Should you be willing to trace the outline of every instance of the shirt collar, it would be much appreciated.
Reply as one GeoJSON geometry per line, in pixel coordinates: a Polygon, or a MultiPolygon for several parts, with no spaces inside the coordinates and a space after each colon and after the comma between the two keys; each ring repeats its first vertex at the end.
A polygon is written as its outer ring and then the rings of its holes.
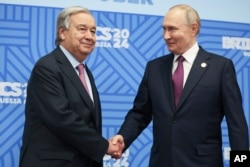
{"type": "Polygon", "coordinates": [[[71,64],[74,68],[77,66],[81,63],[83,63],[85,66],[85,61],[83,62],[78,62],[78,61],[72,54],[67,51],[69,50],[67,50],[61,45],[59,45],[60,48],[67,58],[71,64]]]}
{"type": "MultiPolygon", "coordinates": [[[[196,57],[199,50],[199,47],[197,41],[191,48],[181,55],[185,58],[185,61],[191,64],[193,63],[196,57]]],[[[176,61],[176,59],[177,59],[179,55],[175,55],[174,61],[176,61]]]]}

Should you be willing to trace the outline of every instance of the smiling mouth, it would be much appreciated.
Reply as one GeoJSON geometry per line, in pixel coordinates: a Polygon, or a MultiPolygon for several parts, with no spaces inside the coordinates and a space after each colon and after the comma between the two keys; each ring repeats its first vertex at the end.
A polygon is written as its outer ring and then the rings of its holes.
{"type": "Polygon", "coordinates": [[[168,41],[167,45],[174,45],[174,43],[169,43],[168,41]]]}
{"type": "Polygon", "coordinates": [[[93,43],[89,43],[83,42],[85,43],[81,43],[82,45],[90,47],[93,46],[93,43]]]}

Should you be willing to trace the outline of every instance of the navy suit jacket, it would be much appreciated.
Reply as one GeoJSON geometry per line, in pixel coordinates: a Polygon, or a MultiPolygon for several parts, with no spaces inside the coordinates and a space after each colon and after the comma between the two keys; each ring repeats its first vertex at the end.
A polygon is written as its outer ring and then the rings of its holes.
{"type": "Polygon", "coordinates": [[[127,149],[143,130],[153,120],[153,145],[151,151],[149,166],[152,167],[223,167],[221,123],[225,115],[228,127],[228,132],[231,148],[234,150],[248,150],[249,146],[248,129],[242,107],[242,100],[239,87],[236,78],[235,70],[232,61],[224,57],[207,52],[200,47],[197,57],[194,62],[180,98],[179,104],[175,108],[171,78],[172,76],[172,66],[174,55],[170,54],[148,62],[134,102],[134,106],[128,113],[122,126],[118,133],[124,137],[126,147],[127,149]]]}
{"type": "Polygon", "coordinates": [[[58,46],[55,50],[40,59],[35,65],[28,83],[25,116],[25,123],[20,158],[20,167],[62,166],[67,167],[100,167],[104,164],[102,161],[108,147],[108,142],[102,136],[101,106],[98,92],[95,85],[93,77],[90,71],[86,68],[91,83],[94,100],[94,104],[84,88],[75,70],[59,47],[58,46]]]}

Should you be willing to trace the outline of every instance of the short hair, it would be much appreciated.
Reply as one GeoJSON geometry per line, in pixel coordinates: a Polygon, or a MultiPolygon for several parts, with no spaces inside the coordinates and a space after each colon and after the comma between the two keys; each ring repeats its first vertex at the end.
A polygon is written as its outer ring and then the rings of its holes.
{"type": "Polygon", "coordinates": [[[60,37],[59,30],[61,28],[68,29],[70,24],[70,17],[72,14],[79,13],[79,12],[82,13],[86,13],[91,15],[91,13],[87,8],[79,6],[69,6],[71,7],[64,8],[59,14],[57,18],[57,22],[56,33],[55,45],[58,46],[61,42],[62,41],[60,37]]]}
{"type": "Polygon", "coordinates": [[[195,21],[198,25],[198,29],[197,34],[199,34],[201,25],[200,18],[198,13],[195,9],[188,5],[184,4],[178,4],[180,5],[176,5],[170,8],[169,10],[176,9],[180,9],[184,11],[186,15],[186,21],[187,25],[190,25],[194,23],[195,21]]]}

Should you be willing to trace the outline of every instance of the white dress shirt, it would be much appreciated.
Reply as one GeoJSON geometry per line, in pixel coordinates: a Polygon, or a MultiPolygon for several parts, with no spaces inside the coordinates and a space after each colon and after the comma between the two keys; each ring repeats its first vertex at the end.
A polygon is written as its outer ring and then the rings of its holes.
{"type": "MultiPolygon", "coordinates": [[[[183,88],[185,84],[190,71],[194,61],[198,53],[199,49],[198,43],[196,42],[191,48],[181,55],[185,58],[185,59],[183,63],[184,73],[183,84],[183,88]]],[[[177,67],[178,63],[177,59],[179,55],[175,55],[173,62],[172,74],[173,72],[174,74],[174,72],[177,67]]]]}
{"type": "MultiPolygon", "coordinates": [[[[60,47],[63,52],[64,53],[71,64],[72,66],[75,70],[78,76],[79,74],[79,73],[77,69],[76,68],[80,63],[84,64],[85,67],[85,62],[78,62],[75,57],[70,54],[64,47],[60,45],[59,47],[60,47]]],[[[92,89],[89,78],[85,69],[84,72],[85,78],[87,85],[90,97],[92,100],[92,102],[93,100],[94,102],[92,89]]]]}

